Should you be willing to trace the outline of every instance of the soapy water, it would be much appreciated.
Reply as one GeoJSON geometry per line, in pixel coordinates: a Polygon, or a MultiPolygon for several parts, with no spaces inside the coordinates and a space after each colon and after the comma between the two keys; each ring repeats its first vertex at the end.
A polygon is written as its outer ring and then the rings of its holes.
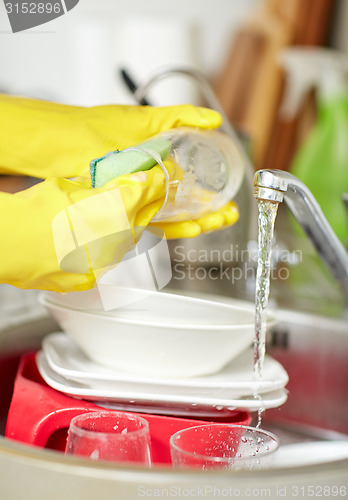
{"type": "Polygon", "coordinates": [[[254,349],[254,355],[253,378],[258,383],[255,389],[253,396],[260,401],[260,406],[258,412],[258,420],[256,428],[260,428],[262,420],[262,415],[265,409],[259,390],[259,385],[262,379],[264,362],[266,347],[266,336],[267,310],[270,286],[271,259],[272,255],[272,244],[274,232],[274,226],[278,207],[278,203],[264,200],[258,200],[258,261],[256,282],[255,303],[255,326],[254,349]]]}

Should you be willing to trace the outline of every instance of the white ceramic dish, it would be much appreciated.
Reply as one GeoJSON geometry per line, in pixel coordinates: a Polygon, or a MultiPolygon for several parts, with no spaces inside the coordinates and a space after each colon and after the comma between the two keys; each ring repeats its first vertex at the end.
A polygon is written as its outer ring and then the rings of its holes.
{"type": "Polygon", "coordinates": [[[117,383],[117,387],[133,391],[140,387],[142,391],[155,393],[164,391],[168,394],[179,392],[184,395],[194,395],[214,392],[220,396],[234,398],[253,394],[257,389],[260,394],[284,388],[288,381],[288,375],[282,366],[275,360],[266,354],[265,358],[262,382],[254,381],[252,372],[253,360],[253,349],[248,349],[242,353],[219,372],[211,376],[174,379],[163,379],[143,377],[138,375],[131,375],[104,367],[88,359],[78,346],[64,333],[59,332],[47,335],[43,340],[42,349],[46,359],[51,369],[62,377],[84,383],[92,383],[98,380],[108,383],[117,383]]]}
{"type": "Polygon", "coordinates": [[[154,392],[143,391],[141,387],[135,385],[133,390],[125,389],[116,382],[108,383],[99,380],[91,381],[79,382],[64,378],[53,371],[50,367],[44,354],[41,350],[37,355],[37,365],[41,375],[48,385],[59,391],[74,397],[103,403],[104,404],[119,404],[128,405],[132,404],[136,407],[150,405],[153,410],[154,406],[160,407],[164,406],[167,412],[173,413],[184,406],[199,407],[200,409],[210,409],[214,407],[233,409],[243,409],[251,411],[256,411],[261,405],[265,408],[271,408],[278,407],[286,401],[288,392],[284,389],[268,392],[262,395],[262,400],[255,398],[251,395],[247,395],[243,397],[234,399],[221,396],[213,390],[203,395],[199,394],[195,395],[183,395],[180,390],[168,394],[166,390],[154,392]]]}
{"type": "Polygon", "coordinates": [[[212,374],[217,372],[251,345],[254,335],[254,309],[164,293],[156,292],[129,306],[106,312],[97,308],[88,311],[66,306],[52,300],[52,295],[40,294],[40,301],[49,311],[61,327],[78,345],[90,359],[102,365],[146,377],[189,377],[212,374]]]}

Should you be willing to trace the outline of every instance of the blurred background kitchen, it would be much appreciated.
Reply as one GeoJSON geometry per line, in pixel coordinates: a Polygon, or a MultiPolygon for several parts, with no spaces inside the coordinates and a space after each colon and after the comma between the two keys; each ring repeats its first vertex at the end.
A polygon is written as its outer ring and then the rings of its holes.
{"type": "MultiPolygon", "coordinates": [[[[134,104],[135,100],[122,75],[125,70],[137,86],[159,69],[173,64],[199,70],[209,81],[229,121],[237,132],[255,170],[265,168],[292,170],[293,161],[318,123],[318,92],[310,87],[292,114],[284,115],[281,111],[289,82],[279,62],[279,55],[283,49],[296,46],[328,47],[348,56],[348,0],[178,0],[174,2],[129,0],[125,2],[110,0],[80,0],[79,4],[66,15],[42,26],[15,34],[10,32],[4,5],[0,4],[0,90],[6,93],[27,96],[75,105],[89,106],[112,103],[134,104]]],[[[188,241],[171,243],[173,274],[170,288],[190,293],[203,292],[253,300],[255,280],[256,230],[256,200],[248,213],[243,213],[237,227],[188,241]],[[209,250],[205,256],[199,253],[200,248],[209,250]]],[[[276,226],[276,237],[271,298],[274,304],[329,315],[343,315],[344,298],[339,287],[319,260],[310,242],[298,231],[285,206],[281,206],[276,226]]],[[[208,105],[195,81],[178,75],[156,83],[146,97],[152,105],[168,105],[186,103],[208,105]]],[[[34,307],[35,295],[1,284],[1,310],[7,313],[16,302],[19,292],[25,309],[34,307]]],[[[13,191],[25,188],[27,180],[2,177],[0,186],[2,190],[13,191]]],[[[251,196],[252,188],[250,178],[240,194],[241,201],[251,196]]],[[[335,200],[348,191],[348,185],[337,178],[339,194],[335,193],[335,200]]],[[[334,176],[334,168],[331,163],[327,168],[328,176],[334,176]]],[[[342,154],[348,171],[348,155],[342,154]]]]}

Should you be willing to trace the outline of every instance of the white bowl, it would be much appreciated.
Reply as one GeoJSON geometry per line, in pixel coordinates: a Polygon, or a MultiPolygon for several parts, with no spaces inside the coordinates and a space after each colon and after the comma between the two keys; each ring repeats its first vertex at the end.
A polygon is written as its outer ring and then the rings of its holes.
{"type": "Polygon", "coordinates": [[[129,306],[106,312],[95,306],[94,310],[83,310],[62,304],[69,299],[63,296],[57,301],[54,294],[44,293],[40,295],[40,301],[49,311],[61,327],[76,343],[89,358],[98,363],[112,368],[146,376],[163,377],[188,377],[212,374],[220,370],[229,362],[252,344],[254,336],[254,307],[242,307],[161,292],[155,292],[142,300],[129,306]]]}

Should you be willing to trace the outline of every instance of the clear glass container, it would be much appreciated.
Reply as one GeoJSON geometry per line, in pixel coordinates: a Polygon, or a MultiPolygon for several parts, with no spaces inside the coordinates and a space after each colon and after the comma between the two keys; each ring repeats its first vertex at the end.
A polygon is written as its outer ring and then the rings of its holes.
{"type": "Polygon", "coordinates": [[[167,195],[163,206],[153,220],[157,222],[161,221],[172,222],[197,219],[220,208],[236,195],[241,185],[244,175],[244,166],[241,155],[233,141],[226,135],[216,130],[197,129],[186,127],[181,127],[159,134],[148,141],[130,149],[142,150],[154,158],[164,171],[167,183],[167,195]]]}

